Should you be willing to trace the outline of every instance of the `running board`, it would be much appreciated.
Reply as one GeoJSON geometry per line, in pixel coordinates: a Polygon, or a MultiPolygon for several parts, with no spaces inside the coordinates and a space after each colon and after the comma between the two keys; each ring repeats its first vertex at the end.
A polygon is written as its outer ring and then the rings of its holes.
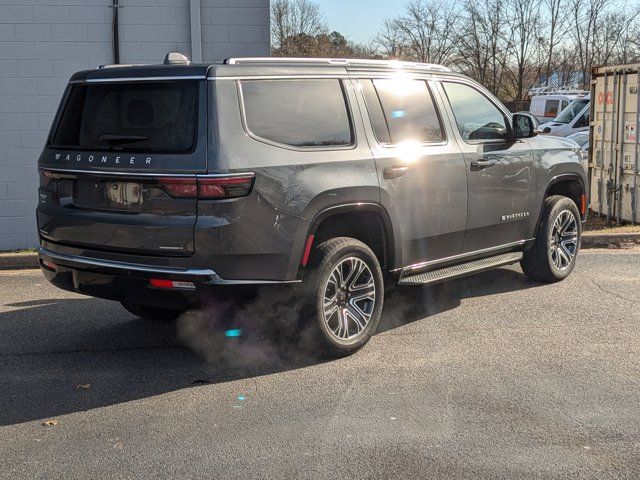
{"type": "Polygon", "coordinates": [[[424,285],[436,283],[445,280],[452,279],[468,275],[519,262],[523,256],[523,252],[511,252],[466,263],[436,270],[426,272],[404,277],[399,280],[399,285],[424,285]]]}

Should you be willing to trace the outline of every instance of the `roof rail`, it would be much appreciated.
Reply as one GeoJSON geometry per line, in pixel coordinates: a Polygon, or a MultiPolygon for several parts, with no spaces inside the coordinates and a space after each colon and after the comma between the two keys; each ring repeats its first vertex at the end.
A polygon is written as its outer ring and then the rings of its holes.
{"type": "Polygon", "coordinates": [[[303,64],[314,64],[344,66],[379,67],[383,67],[400,69],[405,68],[427,70],[436,70],[449,72],[452,70],[443,65],[393,60],[348,59],[342,58],[323,58],[301,57],[242,57],[238,58],[227,58],[224,63],[232,65],[245,64],[290,64],[294,63],[303,64]]]}
{"type": "Polygon", "coordinates": [[[97,69],[119,68],[124,67],[142,66],[144,64],[102,64],[97,67],[97,69]]]}

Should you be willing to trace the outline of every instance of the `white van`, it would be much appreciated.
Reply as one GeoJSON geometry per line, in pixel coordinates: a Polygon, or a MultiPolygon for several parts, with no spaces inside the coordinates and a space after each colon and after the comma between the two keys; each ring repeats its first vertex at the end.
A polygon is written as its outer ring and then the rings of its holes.
{"type": "Polygon", "coordinates": [[[586,95],[576,99],[567,106],[553,121],[541,124],[538,128],[545,134],[564,137],[583,130],[588,130],[590,118],[590,95],[586,95]]]}
{"type": "Polygon", "coordinates": [[[576,95],[554,94],[546,94],[542,95],[536,95],[531,98],[530,108],[529,112],[536,117],[540,123],[543,123],[552,120],[578,96],[576,95]]]}

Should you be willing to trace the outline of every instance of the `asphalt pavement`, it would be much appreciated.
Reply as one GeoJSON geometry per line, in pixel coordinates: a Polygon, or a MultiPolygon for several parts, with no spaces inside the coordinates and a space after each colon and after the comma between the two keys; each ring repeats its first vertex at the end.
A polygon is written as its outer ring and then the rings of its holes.
{"type": "Polygon", "coordinates": [[[0,271],[0,478],[152,478],[304,478],[508,478],[640,478],[640,248],[629,250],[591,250],[581,252],[575,272],[565,282],[545,286],[527,280],[518,267],[505,268],[433,287],[399,289],[388,297],[379,332],[363,350],[346,359],[329,360],[311,355],[304,347],[286,341],[285,307],[266,294],[235,309],[225,306],[214,312],[188,314],[173,325],[142,320],[126,312],[119,304],[59,291],[48,284],[36,270],[0,271]],[[239,337],[225,337],[226,329],[242,329],[239,337]]]}

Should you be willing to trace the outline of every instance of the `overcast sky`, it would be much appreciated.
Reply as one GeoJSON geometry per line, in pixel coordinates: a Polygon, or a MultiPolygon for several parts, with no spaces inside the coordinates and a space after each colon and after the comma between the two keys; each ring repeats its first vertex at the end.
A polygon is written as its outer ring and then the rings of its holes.
{"type": "Polygon", "coordinates": [[[351,40],[360,43],[369,41],[378,33],[385,19],[396,16],[407,2],[403,0],[315,0],[325,15],[330,30],[337,30],[351,40]]]}

